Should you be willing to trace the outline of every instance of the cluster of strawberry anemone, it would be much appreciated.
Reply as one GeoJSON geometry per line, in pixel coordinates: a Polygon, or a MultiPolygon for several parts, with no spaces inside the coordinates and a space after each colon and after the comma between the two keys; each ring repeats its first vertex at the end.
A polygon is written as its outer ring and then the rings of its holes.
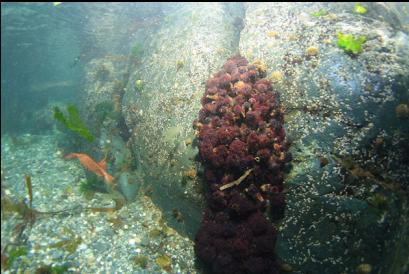
{"type": "Polygon", "coordinates": [[[283,126],[283,111],[279,101],[279,94],[273,90],[270,82],[264,78],[265,70],[249,63],[244,57],[236,56],[229,59],[224,65],[222,70],[206,81],[206,90],[201,100],[202,108],[197,119],[192,123],[197,132],[200,161],[204,168],[204,177],[208,207],[204,215],[204,219],[195,239],[195,250],[200,260],[214,273],[279,273],[275,252],[275,247],[277,232],[273,225],[265,216],[264,211],[273,218],[280,218],[283,214],[285,206],[285,198],[283,192],[283,171],[285,163],[292,157],[287,152],[288,147],[283,126]]]}

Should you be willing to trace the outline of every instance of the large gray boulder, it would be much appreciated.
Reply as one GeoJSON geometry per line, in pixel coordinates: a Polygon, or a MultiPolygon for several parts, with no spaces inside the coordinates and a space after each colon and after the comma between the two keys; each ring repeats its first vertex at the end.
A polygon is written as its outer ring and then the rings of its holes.
{"type": "Polygon", "coordinates": [[[409,99],[409,40],[403,24],[388,5],[370,4],[367,8],[369,13],[362,15],[353,13],[354,3],[319,4],[261,3],[247,5],[245,23],[240,40],[240,52],[252,60],[261,59],[268,67],[267,73],[276,84],[286,111],[286,127],[288,136],[292,139],[293,167],[286,180],[288,204],[285,219],[279,224],[280,232],[278,254],[299,273],[354,273],[361,263],[371,264],[376,273],[403,273],[407,259],[408,251],[402,248],[402,242],[408,245],[408,236],[401,237],[408,228],[407,194],[409,185],[408,160],[408,121],[398,114],[396,107],[401,104],[407,104],[409,99]],[[367,37],[362,52],[354,57],[336,46],[337,32],[367,37]],[[317,17],[310,15],[319,10],[326,11],[327,15],[317,17]]]}
{"type": "Polygon", "coordinates": [[[204,82],[213,73],[217,72],[227,58],[233,54],[236,29],[233,15],[225,5],[220,3],[181,4],[167,13],[154,38],[145,47],[147,54],[142,58],[141,65],[131,74],[123,100],[122,110],[127,124],[132,133],[131,140],[139,169],[144,175],[144,180],[151,185],[153,200],[162,208],[170,223],[181,231],[193,237],[200,223],[203,206],[201,185],[199,181],[197,164],[194,159],[197,153],[197,149],[192,142],[195,137],[192,124],[200,108],[200,98],[204,91],[204,82]]]}

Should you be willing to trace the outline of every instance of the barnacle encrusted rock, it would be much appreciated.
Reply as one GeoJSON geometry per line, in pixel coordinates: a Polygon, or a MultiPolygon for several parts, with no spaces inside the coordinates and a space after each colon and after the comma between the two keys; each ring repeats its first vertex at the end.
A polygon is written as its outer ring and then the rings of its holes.
{"type": "Polygon", "coordinates": [[[253,54],[247,56],[250,62],[262,58],[268,67],[267,75],[272,75],[272,71],[282,71],[283,81],[276,81],[286,113],[285,127],[288,138],[294,140],[290,149],[294,158],[293,167],[284,184],[288,186],[286,213],[279,226],[280,230],[277,251],[281,259],[303,273],[352,273],[363,260],[371,265],[374,272],[396,273],[407,272],[407,248],[409,237],[405,235],[409,225],[407,192],[409,188],[409,173],[407,167],[409,151],[408,141],[409,127],[405,118],[406,108],[398,105],[408,103],[409,69],[409,37],[404,25],[407,20],[399,10],[408,10],[408,5],[389,3],[368,3],[364,20],[357,20],[352,3],[315,3],[307,6],[295,3],[247,3],[245,26],[240,35],[240,52],[253,54]],[[362,52],[354,58],[336,46],[337,32],[367,37],[362,52]],[[384,195],[389,202],[387,209],[374,208],[369,199],[376,193],[384,195]],[[280,31],[280,39],[272,39],[265,34],[266,29],[280,31]],[[319,48],[318,56],[310,56],[305,49],[310,46],[319,48]],[[310,14],[319,11],[328,11],[331,16],[314,17],[310,14]]]}
{"type": "MultiPolygon", "coordinates": [[[[163,210],[170,223],[180,232],[185,233],[193,238],[200,223],[203,201],[199,180],[191,180],[185,185],[186,177],[183,171],[197,163],[193,160],[197,154],[197,147],[194,141],[194,131],[190,125],[200,107],[200,100],[205,80],[209,77],[209,73],[217,69],[235,49],[230,46],[234,43],[236,31],[233,14],[226,12],[226,5],[219,3],[204,3],[198,8],[195,2],[173,5],[164,15],[163,21],[147,39],[139,31],[134,39],[144,41],[144,53],[139,64],[132,69],[124,97],[122,109],[128,126],[132,131],[130,142],[137,158],[138,168],[143,173],[145,181],[152,185],[152,198],[163,210]],[[179,223],[173,218],[172,209],[177,207],[186,218],[184,223],[179,223]],[[133,83],[139,79],[145,83],[142,91],[135,93],[133,83]],[[179,63],[182,59],[184,63],[183,69],[179,63]]],[[[210,93],[208,109],[212,110],[211,101],[217,100],[210,93]]]]}

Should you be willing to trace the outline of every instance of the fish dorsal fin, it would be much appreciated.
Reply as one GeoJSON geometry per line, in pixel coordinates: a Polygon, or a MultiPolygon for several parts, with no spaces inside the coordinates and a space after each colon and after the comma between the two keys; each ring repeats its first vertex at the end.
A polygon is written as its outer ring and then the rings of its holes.
{"type": "Polygon", "coordinates": [[[98,163],[98,164],[101,168],[105,170],[106,168],[106,158],[104,158],[99,162],[98,163]]]}

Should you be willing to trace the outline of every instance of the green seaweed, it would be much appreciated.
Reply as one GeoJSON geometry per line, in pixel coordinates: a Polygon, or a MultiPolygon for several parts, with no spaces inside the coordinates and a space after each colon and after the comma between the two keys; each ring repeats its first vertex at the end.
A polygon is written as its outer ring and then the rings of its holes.
{"type": "Polygon", "coordinates": [[[63,249],[69,253],[70,254],[74,253],[77,249],[80,244],[81,244],[82,240],[81,238],[70,238],[72,239],[63,240],[49,246],[52,248],[59,248],[63,249]]]}
{"type": "Polygon", "coordinates": [[[73,105],[69,105],[67,106],[68,118],[64,115],[58,107],[54,107],[54,119],[55,119],[63,124],[65,128],[66,128],[76,133],[87,140],[87,141],[92,142],[96,139],[95,138],[80,118],[77,108],[73,105]]]}
{"type": "Polygon", "coordinates": [[[79,236],[75,235],[75,233],[71,230],[68,228],[64,227],[63,230],[63,231],[65,234],[69,234],[70,238],[68,239],[62,240],[58,242],[51,245],[50,244],[50,248],[59,248],[63,249],[69,253],[69,254],[73,254],[77,249],[78,247],[82,242],[82,238],[79,236]]]}
{"type": "Polygon", "coordinates": [[[35,220],[36,213],[37,211],[31,208],[23,201],[19,201],[15,202],[8,198],[9,197],[4,197],[2,198],[1,199],[1,210],[3,215],[4,213],[4,216],[8,216],[11,213],[15,213],[21,216],[25,221],[30,222],[35,220]]]}
{"type": "Polygon", "coordinates": [[[318,17],[324,16],[328,14],[328,11],[322,10],[321,10],[311,13],[311,16],[319,18],[318,17]]]}
{"type": "Polygon", "coordinates": [[[27,175],[25,175],[25,179],[28,193],[29,199],[29,203],[31,209],[32,207],[32,203],[33,197],[32,186],[31,177],[27,175]]]}
{"type": "Polygon", "coordinates": [[[96,191],[95,190],[95,186],[94,184],[89,182],[89,180],[84,180],[86,181],[81,181],[79,188],[79,192],[88,200],[92,199],[96,191]]]}
{"type": "Polygon", "coordinates": [[[149,232],[149,236],[153,238],[157,238],[162,235],[162,231],[159,229],[155,228],[153,229],[149,232]]]}
{"type": "Polygon", "coordinates": [[[360,5],[359,2],[356,2],[354,6],[354,13],[361,14],[365,14],[367,11],[367,9],[363,6],[360,5]]]}
{"type": "Polygon", "coordinates": [[[81,181],[79,188],[79,192],[83,194],[84,195],[86,199],[91,199],[96,192],[107,193],[106,185],[104,184],[98,176],[90,172],[87,172],[85,181],[81,181]]]}
{"type": "Polygon", "coordinates": [[[167,271],[171,271],[172,267],[172,261],[170,257],[164,254],[159,256],[155,259],[155,261],[159,267],[160,266],[163,269],[167,271]]]}
{"type": "Polygon", "coordinates": [[[142,268],[146,268],[148,263],[148,258],[146,256],[142,255],[136,255],[133,259],[134,264],[135,264],[142,268]]]}
{"type": "Polygon", "coordinates": [[[45,273],[56,274],[60,274],[67,273],[69,268],[69,266],[67,265],[54,266],[46,265],[42,265],[44,266],[40,266],[36,271],[35,274],[41,274],[45,273]]]}
{"type": "Polygon", "coordinates": [[[184,62],[183,60],[178,60],[176,63],[176,70],[178,71],[183,68],[185,63],[184,62]]]}
{"type": "Polygon", "coordinates": [[[362,44],[366,41],[365,36],[361,36],[357,39],[356,40],[352,34],[345,35],[341,32],[337,32],[338,39],[337,44],[339,48],[343,48],[347,53],[357,54],[361,52],[362,52],[362,44]]]}
{"type": "Polygon", "coordinates": [[[8,253],[7,265],[10,266],[12,265],[13,261],[19,257],[27,255],[28,251],[27,247],[21,246],[23,247],[18,247],[11,249],[8,253]]]}

